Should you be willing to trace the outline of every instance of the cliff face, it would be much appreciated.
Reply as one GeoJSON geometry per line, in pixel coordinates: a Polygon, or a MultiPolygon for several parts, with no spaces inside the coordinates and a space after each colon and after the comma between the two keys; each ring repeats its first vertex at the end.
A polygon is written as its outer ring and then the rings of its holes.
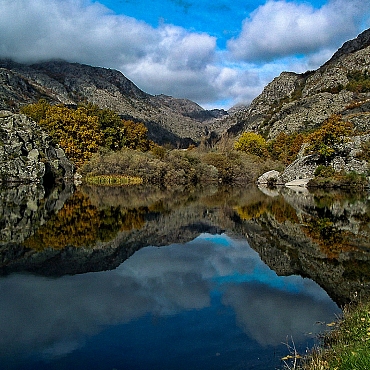
{"type": "Polygon", "coordinates": [[[361,34],[355,39],[347,42],[338,50],[330,60],[317,70],[299,74],[284,72],[267,85],[261,94],[249,106],[238,110],[225,119],[226,126],[232,122],[229,132],[237,135],[243,131],[255,131],[264,133],[268,138],[274,138],[281,132],[290,133],[309,130],[319,126],[322,122],[333,114],[341,114],[345,120],[353,123],[358,131],[367,131],[370,127],[369,123],[370,107],[369,101],[370,97],[369,88],[354,87],[353,82],[360,77],[367,80],[367,72],[370,59],[370,29],[361,34]]]}
{"type": "Polygon", "coordinates": [[[65,156],[63,150],[57,147],[53,146],[51,139],[38,125],[24,115],[14,114],[8,111],[0,111],[0,183],[15,182],[29,183],[32,182],[53,182],[58,179],[73,180],[74,170],[74,166],[65,156]]]}
{"type": "Polygon", "coordinates": [[[95,104],[102,108],[108,108],[128,119],[143,121],[149,129],[149,136],[159,143],[188,144],[190,140],[196,142],[210,131],[214,129],[213,122],[218,116],[228,114],[224,111],[217,113],[205,110],[195,103],[185,99],[176,99],[169,96],[152,96],[142,91],[121,73],[115,70],[59,61],[47,62],[30,65],[25,65],[7,61],[0,61],[0,109],[18,109],[21,105],[35,102],[42,97],[52,102],[75,105],[81,102],[87,101],[95,104]]]}

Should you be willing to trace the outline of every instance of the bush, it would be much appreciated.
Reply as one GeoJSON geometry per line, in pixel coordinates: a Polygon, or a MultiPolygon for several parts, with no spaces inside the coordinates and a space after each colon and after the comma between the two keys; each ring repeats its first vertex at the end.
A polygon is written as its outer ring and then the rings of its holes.
{"type": "Polygon", "coordinates": [[[99,148],[103,147],[108,150],[119,150],[125,147],[136,150],[147,151],[153,147],[153,142],[148,139],[147,134],[148,131],[144,124],[131,121],[122,120],[116,113],[107,109],[101,109],[97,106],[92,104],[79,105],[76,109],[69,108],[62,105],[52,106],[44,100],[41,100],[37,103],[29,105],[22,108],[22,112],[34,120],[49,133],[55,144],[59,144],[65,152],[67,157],[71,160],[79,167],[86,163],[99,148]]]}
{"type": "Polygon", "coordinates": [[[271,140],[267,143],[267,148],[270,155],[272,159],[280,161],[286,165],[292,163],[296,158],[300,150],[304,140],[304,135],[299,133],[295,133],[289,135],[283,132],[281,132],[275,139],[271,140]]]}
{"type": "Polygon", "coordinates": [[[265,139],[259,134],[252,132],[244,132],[240,137],[234,144],[234,149],[244,152],[248,154],[252,154],[262,158],[268,157],[267,146],[265,139]]]}
{"type": "Polygon", "coordinates": [[[82,174],[86,177],[108,175],[120,175],[143,178],[144,183],[158,185],[166,187],[172,187],[176,185],[194,185],[200,183],[218,182],[218,172],[216,168],[208,164],[201,161],[197,155],[177,150],[170,151],[162,160],[150,152],[140,152],[128,149],[124,149],[119,152],[99,153],[94,155],[92,159],[82,169],[82,174]]]}
{"type": "Polygon", "coordinates": [[[348,89],[347,90],[359,93],[365,93],[370,92],[370,76],[369,72],[366,70],[364,71],[355,71],[348,74],[347,77],[349,81],[346,87],[348,89]]]}
{"type": "Polygon", "coordinates": [[[319,165],[316,169],[314,173],[314,174],[316,177],[329,178],[334,176],[335,175],[335,171],[333,167],[329,166],[319,165]]]}
{"type": "Polygon", "coordinates": [[[353,131],[353,127],[351,123],[343,121],[340,115],[332,115],[323,123],[321,127],[306,137],[305,142],[309,143],[305,152],[312,153],[317,153],[325,160],[334,155],[336,150],[335,147],[339,144],[343,143],[347,139],[344,137],[351,135],[353,131]]]}

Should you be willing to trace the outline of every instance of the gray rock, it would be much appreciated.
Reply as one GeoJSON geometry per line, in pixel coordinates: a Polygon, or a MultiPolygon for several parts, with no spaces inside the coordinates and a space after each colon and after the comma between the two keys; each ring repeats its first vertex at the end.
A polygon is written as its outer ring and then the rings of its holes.
{"type": "Polygon", "coordinates": [[[276,184],[281,184],[280,177],[280,172],[279,172],[275,170],[270,170],[272,171],[269,171],[260,176],[257,180],[257,184],[264,185],[266,185],[272,182],[276,184]]]}
{"type": "Polygon", "coordinates": [[[72,180],[74,173],[74,165],[66,158],[62,149],[53,147],[51,143],[51,139],[36,123],[29,119],[24,115],[17,114],[7,111],[0,111],[0,182],[6,183],[11,182],[32,183],[30,182],[42,183],[46,175],[54,180],[58,178],[64,178],[64,180],[72,180]]]}
{"type": "MultiPolygon", "coordinates": [[[[358,136],[348,138],[345,142],[334,147],[335,155],[329,159],[324,164],[333,167],[336,172],[355,172],[359,174],[366,174],[369,169],[368,163],[364,160],[359,160],[357,156],[361,151],[362,144],[370,140],[370,134],[358,136]]],[[[281,175],[282,182],[286,183],[302,179],[309,179],[314,178],[315,171],[320,164],[323,164],[323,159],[317,154],[313,155],[304,155],[304,146],[303,146],[296,161],[295,161],[286,168],[281,175]]]]}

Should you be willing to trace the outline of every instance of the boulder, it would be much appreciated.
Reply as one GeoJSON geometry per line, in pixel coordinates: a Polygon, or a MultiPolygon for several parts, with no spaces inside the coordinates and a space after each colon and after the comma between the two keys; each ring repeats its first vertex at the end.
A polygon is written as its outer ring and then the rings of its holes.
{"type": "Polygon", "coordinates": [[[73,180],[73,176],[75,170],[73,165],[66,157],[63,150],[53,145],[50,137],[42,130],[40,126],[22,114],[15,114],[9,111],[0,111],[0,183],[10,183],[14,182],[27,183],[35,183],[52,182],[58,179],[69,180],[73,180]]]}
{"type": "Polygon", "coordinates": [[[281,173],[275,170],[270,170],[272,171],[269,171],[260,176],[257,180],[257,184],[262,185],[274,185],[281,184],[280,174],[281,173]]]}

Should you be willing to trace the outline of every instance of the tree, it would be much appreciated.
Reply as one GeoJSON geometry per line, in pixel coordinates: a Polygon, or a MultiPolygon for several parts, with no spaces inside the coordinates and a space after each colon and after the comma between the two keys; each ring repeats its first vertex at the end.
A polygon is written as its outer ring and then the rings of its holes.
{"type": "Polygon", "coordinates": [[[89,116],[85,108],[81,107],[75,110],[70,109],[62,106],[50,106],[46,113],[46,117],[39,120],[39,125],[49,133],[55,143],[59,145],[64,150],[67,157],[79,167],[88,161],[95,152],[97,152],[103,140],[103,136],[100,130],[98,119],[96,116],[89,116]]]}
{"type": "Polygon", "coordinates": [[[304,140],[304,135],[299,133],[294,133],[289,135],[283,132],[281,132],[275,139],[271,140],[267,144],[267,146],[269,153],[273,159],[278,160],[287,165],[291,163],[295,160],[304,140]]]}
{"type": "Polygon", "coordinates": [[[336,149],[335,148],[337,145],[345,142],[347,136],[351,135],[353,131],[353,127],[351,123],[343,121],[340,115],[332,115],[323,123],[321,127],[314,132],[307,136],[306,141],[308,145],[306,152],[311,153],[318,153],[322,158],[326,160],[334,154],[336,149]]]}
{"type": "Polygon", "coordinates": [[[252,132],[244,132],[240,137],[234,144],[234,149],[238,150],[264,158],[268,156],[266,140],[259,134],[252,132]]]}
{"type": "Polygon", "coordinates": [[[137,150],[146,151],[150,150],[153,145],[153,143],[148,139],[147,134],[148,131],[145,125],[141,123],[137,123],[130,121],[123,121],[123,130],[122,145],[128,148],[137,150]]]}

